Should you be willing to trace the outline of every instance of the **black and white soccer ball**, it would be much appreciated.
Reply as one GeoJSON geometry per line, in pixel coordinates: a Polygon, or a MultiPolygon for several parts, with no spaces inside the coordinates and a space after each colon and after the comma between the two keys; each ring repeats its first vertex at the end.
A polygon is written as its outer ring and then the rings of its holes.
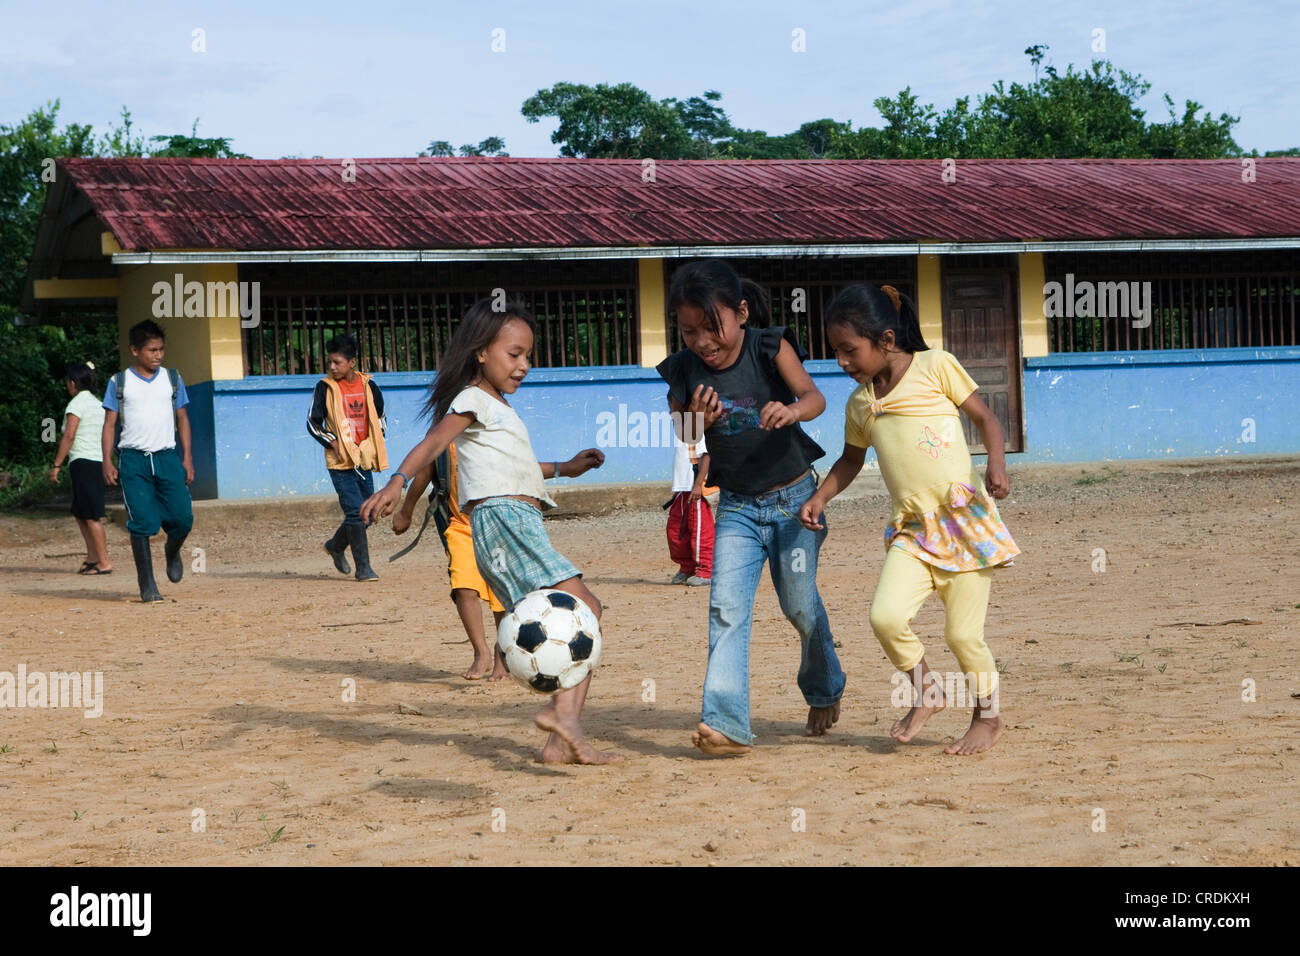
{"type": "Polygon", "coordinates": [[[601,637],[597,619],[588,606],[567,592],[555,589],[544,589],[529,593],[503,618],[498,630],[497,644],[511,677],[538,693],[550,694],[577,686],[596,668],[601,653],[601,637]]]}

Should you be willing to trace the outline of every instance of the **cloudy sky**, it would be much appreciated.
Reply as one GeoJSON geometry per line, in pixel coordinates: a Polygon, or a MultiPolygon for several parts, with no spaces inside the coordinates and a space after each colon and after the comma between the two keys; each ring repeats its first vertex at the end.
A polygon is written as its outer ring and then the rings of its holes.
{"type": "Polygon", "coordinates": [[[1269,0],[1242,5],[1186,0],[1093,0],[1055,3],[1038,0],[878,2],[651,0],[490,0],[398,3],[387,0],[296,2],[0,2],[0,124],[15,123],[45,101],[61,99],[60,121],[89,123],[102,133],[126,104],[143,135],[188,131],[197,116],[200,135],[230,137],[236,150],[258,158],[411,156],[435,139],[460,144],[500,135],[514,156],[554,156],[553,119],[530,125],[518,112],[526,97],[555,83],[632,82],[661,99],[718,90],[734,124],[779,135],[822,116],[877,126],[872,100],[910,86],[923,100],[946,108],[957,96],[984,93],[998,79],[1027,82],[1034,76],[1024,48],[1047,43],[1050,63],[1085,65],[1097,54],[1153,83],[1142,105],[1152,118],[1165,119],[1161,93],[1241,117],[1234,136],[1243,149],[1300,147],[1300,68],[1297,64],[1300,2],[1269,0]],[[806,53],[791,50],[794,30],[805,31],[806,53]],[[1104,30],[1105,54],[1092,52],[1096,29],[1104,30]],[[194,52],[194,30],[203,30],[205,52],[194,52]]]}

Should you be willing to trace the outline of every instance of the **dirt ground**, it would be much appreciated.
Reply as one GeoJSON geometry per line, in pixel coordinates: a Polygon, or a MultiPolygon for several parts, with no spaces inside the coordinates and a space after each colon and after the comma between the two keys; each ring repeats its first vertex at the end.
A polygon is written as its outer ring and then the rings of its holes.
{"type": "MultiPolygon", "coordinates": [[[[447,591],[443,552],[432,537],[396,564],[386,560],[400,546],[387,528],[371,536],[380,582],[363,586],[334,572],[319,545],[334,526],[329,502],[295,501],[240,507],[200,503],[191,545],[202,549],[206,570],[169,585],[154,547],[165,605],[140,605],[123,525],[110,526],[113,576],[76,577],[82,541],[71,518],[58,513],[0,516],[0,586],[4,594],[2,671],[102,671],[103,716],[67,709],[0,709],[0,864],[896,864],[1300,864],[1300,820],[1295,811],[1300,715],[1300,459],[1015,469],[1003,517],[1025,553],[995,579],[987,635],[1002,672],[1006,734],[990,754],[962,759],[941,752],[967,725],[966,711],[943,711],[907,746],[891,740],[891,669],[866,623],[889,502],[878,494],[833,503],[819,581],[849,680],[840,725],[825,739],[801,737],[806,710],[795,684],[798,639],[780,614],[769,581],[759,591],[751,653],[755,752],[741,759],[705,760],[690,745],[708,649],[706,590],[670,587],[663,511],[646,508],[547,521],[554,543],[582,568],[603,605],[605,650],[585,715],[589,737],[626,758],[616,768],[546,767],[533,761],[544,737],[529,720],[541,700],[514,683],[470,683],[459,677],[471,658],[447,591]],[[345,680],[355,681],[356,702],[343,702],[345,680]]],[[[942,641],[942,607],[932,599],[914,624],[937,670],[956,669],[942,641]]]]}

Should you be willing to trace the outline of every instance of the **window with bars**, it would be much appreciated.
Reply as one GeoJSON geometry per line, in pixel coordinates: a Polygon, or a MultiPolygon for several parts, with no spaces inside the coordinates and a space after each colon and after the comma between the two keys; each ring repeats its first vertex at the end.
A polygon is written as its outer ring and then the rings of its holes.
{"type": "Polygon", "coordinates": [[[1047,315],[1049,347],[1052,352],[1077,352],[1204,348],[1285,346],[1299,344],[1297,314],[1300,310],[1300,251],[1259,252],[1050,254],[1045,257],[1046,281],[1061,284],[1061,306],[1054,311],[1066,312],[1069,285],[1081,291],[1083,282],[1092,283],[1095,291],[1104,283],[1125,283],[1125,296],[1095,295],[1091,315],[1047,315]],[[1131,293],[1135,291],[1149,312],[1137,317],[1132,307],[1131,293]],[[1130,296],[1130,310],[1114,316],[1114,303],[1130,296]]]}
{"type": "Polygon", "coordinates": [[[243,332],[246,374],[317,374],[324,370],[326,341],[341,332],[349,332],[359,339],[362,369],[373,372],[435,370],[463,314],[477,301],[499,288],[526,301],[538,322],[532,364],[537,367],[632,365],[639,363],[639,323],[634,264],[595,262],[589,270],[572,264],[512,263],[509,276],[497,265],[495,275],[478,263],[448,264],[430,269],[393,267],[359,270],[280,267],[250,271],[250,281],[262,281],[260,324],[243,332]]]}
{"type": "MultiPolygon", "coordinates": [[[[915,257],[845,257],[768,259],[750,258],[728,258],[729,262],[741,276],[754,280],[767,294],[772,313],[772,325],[791,327],[813,360],[834,358],[825,338],[823,319],[825,307],[842,288],[855,283],[888,284],[915,300],[916,275],[915,257]],[[796,289],[804,291],[800,301],[796,301],[796,289]]],[[[670,312],[667,327],[668,348],[671,353],[683,348],[674,313],[670,312]]],[[[670,285],[673,270],[689,260],[669,260],[665,267],[665,284],[670,285]]]]}

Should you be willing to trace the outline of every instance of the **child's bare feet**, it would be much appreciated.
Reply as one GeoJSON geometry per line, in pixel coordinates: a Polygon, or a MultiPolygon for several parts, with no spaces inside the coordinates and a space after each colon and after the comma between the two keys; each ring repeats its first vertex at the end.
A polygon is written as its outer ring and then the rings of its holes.
{"type": "Polygon", "coordinates": [[[825,734],[839,719],[841,707],[840,702],[828,707],[810,707],[808,718],[805,731],[805,736],[820,736],[825,734]]]}
{"type": "Polygon", "coordinates": [[[510,675],[507,670],[503,658],[498,652],[495,656],[495,661],[490,674],[486,679],[489,683],[499,682],[510,675]]]}
{"type": "Polygon", "coordinates": [[[945,753],[953,755],[972,755],[988,751],[1003,734],[1005,727],[1000,716],[981,716],[977,710],[968,730],[962,738],[945,748],[945,753]]]}
{"type": "Polygon", "coordinates": [[[928,719],[934,714],[944,709],[946,703],[940,691],[935,697],[938,688],[934,686],[933,690],[928,689],[922,700],[910,709],[907,714],[892,725],[890,735],[902,743],[908,742],[917,734],[928,719]]]}
{"type": "Polygon", "coordinates": [[[734,741],[710,727],[705,722],[699,722],[697,731],[692,734],[692,743],[708,756],[720,756],[743,755],[749,753],[752,748],[734,741]]]}
{"type": "Polygon", "coordinates": [[[596,750],[586,742],[576,716],[561,713],[552,700],[535,715],[534,721],[539,728],[548,731],[551,735],[543,749],[541,758],[543,762],[557,762],[587,764],[605,764],[619,762],[622,758],[617,755],[596,750]]]}
{"type": "Polygon", "coordinates": [[[621,762],[622,758],[616,754],[598,750],[584,743],[580,749],[575,749],[552,732],[538,759],[543,763],[556,763],[590,765],[601,765],[621,762]]]}
{"type": "Polygon", "coordinates": [[[462,676],[465,680],[475,681],[485,678],[494,672],[493,658],[490,652],[481,653],[476,648],[472,664],[462,676]]]}

